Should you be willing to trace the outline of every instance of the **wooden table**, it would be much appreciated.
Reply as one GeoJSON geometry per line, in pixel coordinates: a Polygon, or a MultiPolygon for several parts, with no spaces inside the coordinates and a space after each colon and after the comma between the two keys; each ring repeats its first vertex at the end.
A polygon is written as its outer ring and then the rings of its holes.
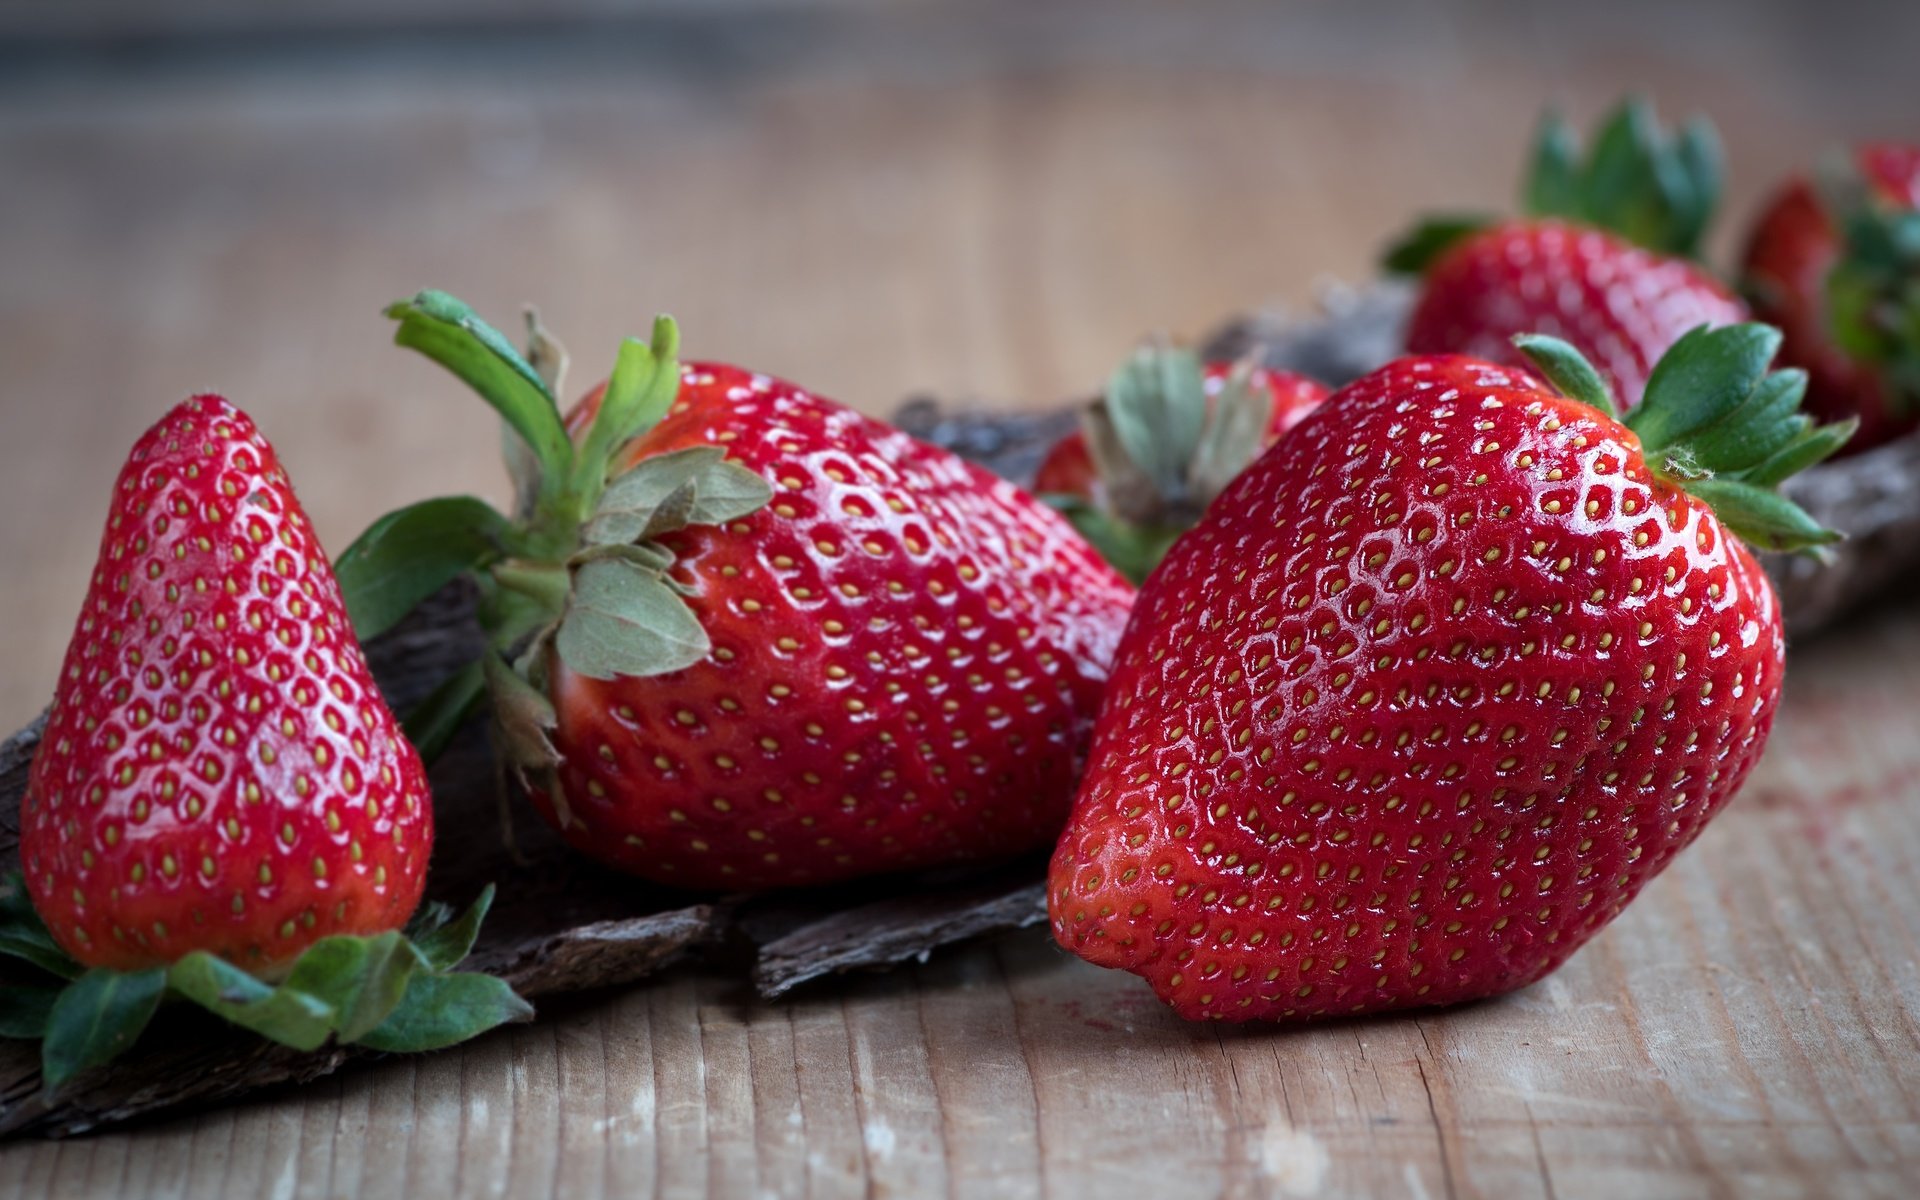
{"type": "MultiPolygon", "coordinates": [[[[83,587],[118,455],[167,404],[195,387],[225,390],[276,438],[324,538],[337,547],[379,511],[428,493],[499,490],[491,423],[432,368],[387,346],[379,305],[427,283],[455,289],[504,322],[534,299],[573,348],[581,380],[604,370],[616,338],[664,307],[681,317],[690,351],[776,370],[877,413],[918,389],[995,404],[1048,402],[1090,386],[1142,331],[1197,333],[1235,308],[1308,299],[1316,277],[1363,277],[1380,240],[1420,205],[1501,206],[1537,102],[1555,96],[1584,119],[1627,83],[1650,84],[1669,111],[1705,107],[1721,119],[1743,212],[1769,177],[1837,137],[1915,132],[1917,11],[1722,4],[1682,13],[1418,3],[1284,12],[1242,5],[953,7],[930,3],[880,17],[819,3],[660,10],[622,25],[587,24],[585,2],[534,24],[509,3],[482,5],[493,21],[430,32],[370,3],[318,31],[212,0],[177,9],[108,4],[106,30],[140,27],[157,40],[112,41],[48,13],[1,17],[0,353],[8,424],[0,446],[0,725],[17,725],[42,704],[83,587]]],[[[1910,1197],[1920,1179],[1920,609],[1886,606],[1793,655],[1787,699],[1769,756],[1735,806],[1617,924],[1542,986],[1466,1011],[1298,1029],[1196,1028],[1171,1019],[1136,980],[1071,961],[1035,930],[761,1005],[718,968],[689,968],[621,993],[549,1006],[543,1020],[437,1056],[390,1062],[257,1103],[76,1141],[0,1148],[0,1196],[909,1195],[1864,1196],[1910,1197]]]]}

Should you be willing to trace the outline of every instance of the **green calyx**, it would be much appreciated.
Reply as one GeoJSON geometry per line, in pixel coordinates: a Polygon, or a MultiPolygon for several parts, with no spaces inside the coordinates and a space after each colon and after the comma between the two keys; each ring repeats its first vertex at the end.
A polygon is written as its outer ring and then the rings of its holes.
{"type": "Polygon", "coordinates": [[[1901,414],[1920,412],[1920,211],[1890,203],[1850,168],[1825,172],[1821,188],[1824,205],[1842,234],[1843,251],[1826,279],[1826,309],[1830,332],[1836,345],[1851,358],[1879,370],[1901,414]]]}
{"type": "Polygon", "coordinates": [[[679,329],[669,316],[656,319],[649,341],[624,340],[593,418],[577,437],[569,435],[555,396],[567,363],[566,353],[530,312],[526,355],[454,298],[429,290],[386,310],[399,324],[395,342],[419,350],[467,382],[503,418],[506,459],[517,490],[512,517],[470,497],[429,500],[383,517],[342,555],[336,567],[356,631],[364,639],[384,630],[450,581],[469,574],[482,586],[481,620],[489,636],[488,658],[450,679],[406,720],[407,731],[428,758],[440,750],[485,693],[493,696],[496,723],[517,769],[547,774],[554,764],[549,753],[537,753],[553,714],[529,703],[526,692],[545,697],[550,650],[573,672],[596,679],[663,674],[699,663],[711,645],[670,570],[675,558],[659,539],[689,526],[732,523],[764,506],[773,496],[767,481],[710,446],[654,455],[616,472],[631,447],[664,417],[680,391],[679,329]]]}
{"type": "MultiPolygon", "coordinates": [[[[1693,117],[1674,133],[1662,128],[1651,105],[1641,97],[1628,97],[1607,116],[1584,153],[1578,135],[1559,113],[1547,112],[1537,133],[1522,192],[1521,210],[1526,216],[1558,218],[1602,228],[1659,253],[1696,258],[1722,192],[1723,160],[1718,136],[1706,118],[1693,117]]],[[[1457,214],[1428,219],[1388,249],[1383,265],[1396,273],[1421,274],[1453,244],[1497,220],[1487,215],[1457,214]]]]}
{"type": "Polygon", "coordinates": [[[1153,345],[1141,347],[1111,376],[1104,394],[1083,413],[1083,433],[1105,493],[1103,506],[1075,497],[1046,497],[1116,569],[1136,583],[1143,581],[1181,532],[1195,523],[1208,504],[1262,452],[1275,403],[1269,390],[1250,384],[1251,362],[1226,377],[1210,404],[1202,361],[1190,350],[1153,345]]]}
{"type": "Polygon", "coordinates": [[[205,951],[191,952],[168,966],[135,971],[83,967],[58,950],[14,874],[0,899],[0,952],[21,959],[54,977],[46,983],[0,988],[0,1036],[42,1041],[42,1083],[51,1092],[81,1071],[110,1061],[134,1045],[164,1001],[188,1002],[277,1043],[308,1052],[336,1042],[392,1052],[427,1051],[464,1041],[504,1023],[530,1019],[534,1010],[499,977],[453,970],[469,953],[494,895],[491,885],[458,920],[445,905],[426,904],[405,932],[326,937],[309,946],[273,984],[205,951]]]}
{"type": "MultiPolygon", "coordinates": [[[[1623,420],[1638,437],[1646,463],[1656,476],[1707,503],[1730,530],[1756,548],[1774,551],[1811,551],[1841,538],[1777,490],[1780,482],[1834,454],[1854,432],[1857,421],[1821,425],[1799,409],[1807,384],[1806,374],[1796,369],[1769,371],[1782,337],[1772,326],[1748,323],[1717,328],[1699,327],[1682,336],[1654,367],[1643,400],[1623,420]]],[[[1612,416],[1618,411],[1598,373],[1569,343],[1543,335],[1521,335],[1514,343],[1562,393],[1612,416]]]]}

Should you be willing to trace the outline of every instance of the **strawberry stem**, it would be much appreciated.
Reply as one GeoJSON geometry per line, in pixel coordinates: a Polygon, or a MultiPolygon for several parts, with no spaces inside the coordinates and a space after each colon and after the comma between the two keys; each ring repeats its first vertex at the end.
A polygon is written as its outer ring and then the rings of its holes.
{"type": "Polygon", "coordinates": [[[520,559],[497,563],[491,569],[492,576],[502,587],[532,600],[543,609],[557,615],[565,606],[570,584],[569,572],[566,565],[520,559]]]}
{"type": "Polygon", "coordinates": [[[677,359],[679,333],[673,318],[663,315],[655,318],[651,345],[630,337],[623,341],[597,413],[578,452],[570,492],[578,500],[582,522],[591,515],[605,487],[610,457],[617,448],[657,424],[677,396],[680,379],[677,359]]]}
{"type": "Polygon", "coordinates": [[[542,509],[560,508],[573,460],[573,449],[553,396],[542,377],[503,336],[479,318],[468,305],[445,293],[430,289],[388,307],[385,314],[399,322],[394,342],[420,351],[464,380],[497,412],[533,452],[540,468],[539,496],[542,509]]]}

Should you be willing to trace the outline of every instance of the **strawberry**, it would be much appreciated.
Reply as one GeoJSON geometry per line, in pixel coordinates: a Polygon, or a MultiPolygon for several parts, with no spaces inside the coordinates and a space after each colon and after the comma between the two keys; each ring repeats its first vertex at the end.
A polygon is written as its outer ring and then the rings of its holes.
{"type": "Polygon", "coordinates": [[[1453,245],[1429,267],[1407,329],[1407,348],[1415,354],[1463,353],[1513,365],[1524,365],[1510,339],[1531,329],[1564,338],[1590,356],[1615,392],[1630,405],[1638,402],[1654,362],[1685,332],[1701,325],[1725,325],[1746,320],[1745,306],[1722,284],[1686,260],[1652,253],[1605,231],[1554,220],[1503,222],[1453,245]]]}
{"type": "Polygon", "coordinates": [[[1068,434],[1052,447],[1037,471],[1034,489],[1064,514],[1113,566],[1136,583],[1148,574],[1177,535],[1193,523],[1207,502],[1274,440],[1297,423],[1328,394],[1324,386],[1303,376],[1247,365],[1202,362],[1190,352],[1152,345],[1141,348],[1112,376],[1103,395],[1085,409],[1082,429],[1068,434]]]}
{"type": "Polygon", "coordinates": [[[1050,915],[1057,940],[1091,962],[1137,972],[1187,1018],[1290,1019],[1459,1002],[1518,989],[1550,972],[1614,917],[1735,793],[1763,747],[1780,693],[1783,644],[1776,596],[1745,544],[1788,550],[1833,539],[1772,485],[1833,451],[1849,431],[1795,413],[1805,376],[1765,372],[1780,338],[1764,325],[1688,333],[1654,369],[1643,404],[1618,422],[1596,370],[1563,341],[1526,339],[1542,376],[1456,355],[1401,359],[1341,390],[1227,489],[1143,589],[1118,653],[1081,790],[1049,871],[1050,915]]]}
{"type": "Polygon", "coordinates": [[[1809,371],[1808,409],[1828,419],[1859,417],[1862,431],[1847,448],[1850,453],[1881,444],[1920,425],[1920,145],[1870,143],[1818,185],[1804,178],[1791,179],[1764,209],[1751,234],[1743,260],[1744,285],[1756,314],[1784,331],[1783,361],[1809,371]]]}
{"type": "MultiPolygon", "coordinates": [[[[93,968],[54,1006],[47,1047],[50,1083],[98,1057],[57,1036],[64,1003],[69,1021],[94,1017],[101,997],[141,997],[147,1016],[167,987],[293,1045],[374,1035],[426,959],[396,934],[420,902],[434,827],[423,766],[381,698],[347,620],[336,581],[273,449],[247,416],[219,396],[200,395],[179,404],[136,443],[116,483],[113,509],[23,798],[21,848],[26,888],[45,929],[25,934],[58,974],[93,968]],[[244,1011],[275,992],[254,977],[294,979],[270,1004],[297,1014],[244,1011]]],[[[32,918],[17,904],[7,909],[13,926],[32,918]]]]}
{"type": "Polygon", "coordinates": [[[1653,364],[1682,334],[1697,326],[1730,324],[1748,319],[1745,307],[1732,292],[1693,262],[1719,192],[1719,151],[1710,126],[1697,119],[1676,137],[1664,134],[1647,105],[1629,100],[1607,120],[1583,162],[1572,130],[1550,115],[1538,137],[1520,219],[1451,217],[1428,221],[1388,253],[1389,269],[1422,275],[1422,287],[1407,328],[1407,349],[1416,354],[1465,353],[1512,365],[1525,365],[1511,339],[1532,331],[1562,337],[1584,352],[1627,405],[1638,403],[1653,364]]]}
{"type": "MultiPolygon", "coordinates": [[[[625,871],[681,886],[741,888],[804,884],[1011,854],[1047,843],[1059,830],[1131,591],[1059,517],[1014,487],[955,457],[789,383],[718,363],[676,364],[673,323],[658,322],[652,346],[629,340],[607,385],[593,391],[564,428],[547,382],[456,300],[429,292],[395,309],[401,336],[474,381],[521,435],[524,520],[469,509],[448,525],[436,500],[381,523],[342,561],[350,599],[414,571],[404,594],[415,600],[445,580],[383,545],[466,542],[488,598],[486,618],[497,651],[484,664],[501,745],[544,816],[579,850],[625,871]]],[[[356,610],[363,634],[405,607],[356,610]]]]}

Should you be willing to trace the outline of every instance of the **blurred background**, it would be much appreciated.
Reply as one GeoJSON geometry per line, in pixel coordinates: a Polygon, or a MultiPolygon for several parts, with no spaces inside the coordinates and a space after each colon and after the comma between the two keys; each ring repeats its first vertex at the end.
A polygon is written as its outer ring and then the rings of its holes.
{"type": "Polygon", "coordinates": [[[1555,102],[1583,125],[1628,87],[1647,91],[1671,118],[1702,110],[1717,120],[1731,161],[1730,201],[1716,236],[1722,258],[1771,182],[1841,140],[1912,133],[1920,108],[1920,5],[1909,3],[1227,3],[858,3],[851,0],[425,0],[292,5],[222,0],[6,0],[0,22],[0,731],[25,722],[44,702],[87,579],[113,477],[129,444],[169,405],[193,390],[219,390],[252,413],[279,448],[326,544],[337,552],[379,512],[431,493],[503,493],[491,415],[435,367],[390,345],[381,305],[429,284],[456,292],[509,330],[531,300],[573,352],[576,390],[605,371],[617,340],[665,309],[681,318],[686,351],[784,375],[877,415],[915,393],[999,407],[1052,405],[1091,389],[1136,338],[1153,330],[1193,337],[1247,308],[1307,305],[1324,280],[1365,280],[1383,241],[1423,209],[1507,207],[1539,108],[1555,102]]]}

